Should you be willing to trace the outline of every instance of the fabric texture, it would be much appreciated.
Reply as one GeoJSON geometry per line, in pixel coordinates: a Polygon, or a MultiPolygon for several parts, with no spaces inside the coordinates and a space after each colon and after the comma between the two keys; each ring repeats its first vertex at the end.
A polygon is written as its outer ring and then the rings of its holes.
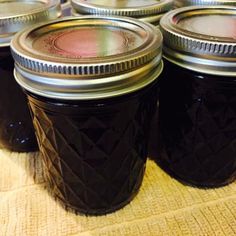
{"type": "Polygon", "coordinates": [[[154,161],[148,159],[144,180],[139,193],[132,202],[120,210],[104,216],[92,217],[88,217],[68,212],[54,199],[50,195],[45,187],[45,178],[42,169],[41,157],[38,152],[29,154],[21,153],[13,153],[0,149],[0,236],[22,236],[26,235],[53,236],[77,235],[82,236],[94,236],[98,235],[107,236],[113,236],[120,235],[124,236],[153,235],[196,235],[201,236],[210,235],[225,235],[230,236],[236,235],[236,182],[224,187],[215,189],[200,189],[183,185],[169,176],[158,167],[154,161]]]}

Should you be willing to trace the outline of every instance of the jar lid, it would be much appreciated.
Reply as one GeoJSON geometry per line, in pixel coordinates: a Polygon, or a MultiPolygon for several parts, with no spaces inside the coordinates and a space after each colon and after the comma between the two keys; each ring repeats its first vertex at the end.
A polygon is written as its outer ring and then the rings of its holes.
{"type": "Polygon", "coordinates": [[[9,46],[11,40],[14,34],[26,27],[34,24],[39,22],[46,21],[52,19],[58,18],[61,14],[60,5],[60,0],[26,0],[28,1],[22,0],[0,0],[0,47],[9,46]]]}
{"type": "Polygon", "coordinates": [[[78,13],[85,14],[108,15],[116,15],[123,16],[138,17],[159,14],[167,11],[172,9],[173,0],[138,0],[140,1],[134,0],[115,0],[111,1],[101,0],[72,0],[71,3],[74,8],[78,13]]]}
{"type": "MultiPolygon", "coordinates": [[[[144,16],[140,18],[136,18],[138,19],[145,22],[153,24],[153,25],[158,26],[160,21],[160,20],[165,13],[161,14],[159,14],[147,16],[144,16]]],[[[79,17],[77,16],[81,16],[84,14],[79,13],[73,9],[71,9],[71,15],[74,16],[79,17]]]]}
{"type": "Polygon", "coordinates": [[[236,5],[236,1],[234,0],[174,0],[174,6],[179,8],[180,7],[188,6],[201,5],[206,5],[210,6],[215,5],[236,5]]]}
{"type": "Polygon", "coordinates": [[[11,42],[11,46],[12,54],[15,60],[15,73],[16,79],[21,86],[32,93],[47,97],[72,100],[75,99],[89,99],[111,97],[132,92],[141,88],[149,84],[155,80],[162,71],[161,54],[162,36],[159,30],[153,26],[144,22],[139,21],[132,18],[88,16],[75,18],[67,18],[37,25],[17,34],[11,42]]]}
{"type": "Polygon", "coordinates": [[[235,28],[236,22],[236,8],[227,6],[214,6],[210,7],[202,6],[193,6],[176,9],[163,16],[160,22],[160,25],[164,40],[163,53],[165,58],[182,67],[197,71],[204,73],[219,75],[232,76],[236,76],[236,32],[235,28]]]}

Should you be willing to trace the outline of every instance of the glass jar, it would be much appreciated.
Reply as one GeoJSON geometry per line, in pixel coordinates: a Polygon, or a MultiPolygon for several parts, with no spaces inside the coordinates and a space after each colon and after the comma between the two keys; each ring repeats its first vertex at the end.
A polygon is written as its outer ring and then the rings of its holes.
{"type": "Polygon", "coordinates": [[[71,4],[73,9],[72,10],[72,16],[78,16],[88,14],[100,15],[107,16],[127,16],[137,18],[142,21],[150,23],[156,26],[158,26],[161,18],[166,12],[172,9],[173,0],[143,0],[139,1],[135,0],[122,0],[124,1],[117,0],[113,1],[99,0],[72,0],[71,4]]]}
{"type": "Polygon", "coordinates": [[[53,195],[62,202],[65,207],[81,213],[98,215],[108,213],[120,208],[132,200],[139,190],[143,178],[147,154],[147,145],[151,119],[156,108],[158,83],[158,77],[162,70],[161,54],[162,36],[159,30],[149,24],[129,18],[87,16],[78,18],[70,18],[39,25],[21,33],[13,40],[11,46],[15,62],[15,78],[27,94],[39,143],[40,150],[42,154],[49,185],[53,195]]]}
{"type": "Polygon", "coordinates": [[[188,7],[177,9],[163,17],[161,24],[164,40],[163,52],[165,59],[165,68],[160,88],[159,112],[161,152],[157,161],[166,171],[178,179],[189,184],[202,187],[218,187],[234,181],[236,177],[236,61],[235,50],[236,46],[235,35],[235,19],[236,9],[232,7],[216,6],[214,7],[188,7]]]}
{"type": "Polygon", "coordinates": [[[19,85],[15,82],[13,74],[14,65],[14,61],[11,55],[9,44],[13,35],[20,30],[37,22],[39,22],[57,18],[60,14],[60,7],[58,1],[51,1],[49,2],[45,1],[40,2],[32,1],[22,2],[11,0],[13,1],[0,1],[0,23],[0,70],[1,80],[0,93],[0,147],[13,151],[23,152],[26,151],[34,151],[38,148],[30,115],[27,104],[27,100],[19,85]]]}
{"type": "Polygon", "coordinates": [[[70,0],[61,0],[62,15],[63,16],[71,16],[71,7],[70,0]]]}
{"type": "Polygon", "coordinates": [[[211,6],[216,5],[229,5],[234,6],[236,5],[236,1],[234,0],[174,0],[174,8],[178,8],[188,6],[205,5],[211,6]]]}

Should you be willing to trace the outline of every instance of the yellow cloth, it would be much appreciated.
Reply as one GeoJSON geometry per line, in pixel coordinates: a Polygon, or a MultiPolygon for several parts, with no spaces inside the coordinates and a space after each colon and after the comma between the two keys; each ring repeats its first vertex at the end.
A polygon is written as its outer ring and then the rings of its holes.
{"type": "Polygon", "coordinates": [[[36,153],[27,154],[11,153],[0,149],[0,236],[27,236],[31,235],[36,236],[62,236],[67,235],[94,236],[98,235],[105,236],[139,236],[162,235],[166,236],[171,235],[189,235],[200,236],[223,235],[230,236],[236,235],[236,184],[235,182],[228,186],[222,188],[207,190],[184,186],[164,173],[153,161],[148,160],[146,174],[140,192],[131,203],[122,209],[116,212],[105,216],[93,217],[78,216],[64,210],[48,193],[45,189],[43,171],[42,173],[40,155],[36,153]]]}

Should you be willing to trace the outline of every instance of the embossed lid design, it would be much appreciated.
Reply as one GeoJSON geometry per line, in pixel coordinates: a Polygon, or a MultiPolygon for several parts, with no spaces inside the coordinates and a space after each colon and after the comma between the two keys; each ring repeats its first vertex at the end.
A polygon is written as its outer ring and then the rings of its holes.
{"type": "Polygon", "coordinates": [[[174,6],[179,8],[179,7],[199,5],[206,5],[210,6],[217,5],[227,5],[236,6],[236,0],[174,0],[174,6]]]}
{"type": "Polygon", "coordinates": [[[16,63],[15,72],[17,81],[25,89],[42,96],[64,99],[88,99],[110,97],[116,96],[134,91],[143,87],[155,80],[162,70],[161,53],[162,36],[159,30],[149,24],[131,18],[109,17],[85,16],[78,18],[69,18],[41,24],[19,33],[16,36],[12,41],[11,45],[12,53],[16,63]]]}
{"type": "Polygon", "coordinates": [[[146,16],[154,15],[166,12],[172,8],[173,0],[111,0],[72,0],[71,4],[78,13],[85,14],[108,15],[116,15],[123,16],[138,17],[138,18],[146,16]]]}
{"type": "Polygon", "coordinates": [[[227,6],[214,6],[210,7],[202,6],[193,6],[189,7],[180,8],[167,13],[161,20],[160,25],[164,40],[163,53],[165,58],[172,62],[181,66],[192,70],[210,74],[230,76],[236,76],[236,8],[227,6]]]}
{"type": "Polygon", "coordinates": [[[14,34],[26,27],[34,24],[40,22],[58,18],[61,14],[60,5],[60,0],[26,0],[28,1],[22,0],[0,0],[0,47],[9,46],[11,38],[15,35],[14,34]]]}

